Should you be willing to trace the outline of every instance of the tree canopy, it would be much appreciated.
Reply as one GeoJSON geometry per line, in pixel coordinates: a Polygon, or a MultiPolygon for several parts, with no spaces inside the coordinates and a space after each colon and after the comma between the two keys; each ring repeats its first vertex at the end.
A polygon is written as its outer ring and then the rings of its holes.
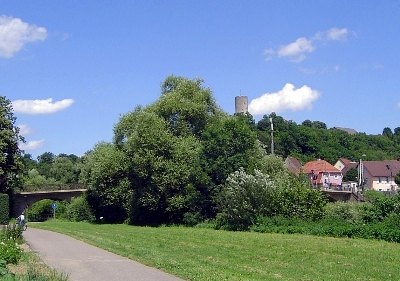
{"type": "Polygon", "coordinates": [[[331,163],[335,163],[339,158],[344,157],[353,160],[359,159],[362,155],[366,154],[366,160],[376,160],[395,159],[400,157],[400,130],[396,127],[394,135],[389,127],[384,128],[382,135],[368,135],[364,133],[350,134],[344,131],[332,128],[328,129],[324,122],[316,121],[306,120],[299,125],[290,120],[286,120],[272,112],[270,115],[265,115],[262,119],[257,122],[257,131],[259,140],[269,149],[271,141],[270,136],[269,118],[272,117],[274,124],[274,136],[275,152],[283,157],[294,156],[304,162],[319,158],[324,159],[331,163]]]}
{"type": "Polygon", "coordinates": [[[23,140],[19,133],[19,128],[15,125],[16,119],[13,114],[11,102],[4,96],[0,96],[0,192],[6,192],[16,186],[18,181],[18,176],[22,169],[21,151],[18,146],[18,143],[23,140]]]}
{"type": "Polygon", "coordinates": [[[223,112],[216,104],[211,90],[203,86],[203,81],[198,79],[192,80],[180,77],[170,76],[162,83],[160,99],[145,107],[138,107],[122,116],[114,129],[114,143],[98,146],[87,156],[83,180],[89,182],[93,203],[98,196],[97,204],[104,210],[103,206],[124,206],[124,212],[130,221],[136,224],[155,224],[173,222],[187,222],[214,216],[217,203],[217,187],[224,183],[229,174],[241,167],[248,170],[261,165],[256,164],[263,156],[260,150],[254,125],[247,116],[230,116],[223,112]],[[121,193],[117,192],[113,202],[108,196],[122,181],[124,188],[119,190],[130,196],[127,204],[128,195],[123,204],[116,197],[121,198],[121,193]],[[114,166],[101,173],[96,173],[99,167],[105,167],[112,157],[114,166]]]}

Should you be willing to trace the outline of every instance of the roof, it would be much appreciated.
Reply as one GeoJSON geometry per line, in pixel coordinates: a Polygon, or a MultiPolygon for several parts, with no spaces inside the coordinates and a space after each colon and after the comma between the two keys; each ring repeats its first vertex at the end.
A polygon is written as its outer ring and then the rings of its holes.
{"type": "Polygon", "coordinates": [[[375,177],[383,176],[384,177],[394,176],[398,174],[400,171],[400,161],[396,160],[385,160],[383,161],[364,161],[362,162],[365,170],[367,170],[369,174],[370,174],[375,177]]]}
{"type": "Polygon", "coordinates": [[[321,172],[335,172],[340,173],[341,171],[326,161],[324,160],[318,160],[314,161],[311,161],[306,163],[303,167],[303,169],[304,173],[309,174],[313,174],[311,173],[317,174],[321,172]]]}
{"type": "Polygon", "coordinates": [[[300,162],[297,158],[290,156],[288,156],[285,161],[285,164],[288,170],[294,174],[298,175],[301,171],[302,166],[300,162]]]}
{"type": "Polygon", "coordinates": [[[347,132],[349,134],[353,135],[358,133],[357,131],[351,128],[337,127],[333,127],[333,129],[335,129],[347,132]]]}
{"type": "Polygon", "coordinates": [[[357,169],[358,168],[358,164],[360,163],[357,162],[351,162],[347,165],[345,165],[345,166],[342,170],[343,175],[345,175],[349,170],[355,168],[353,169],[357,169]]]}
{"type": "Polygon", "coordinates": [[[339,161],[340,161],[346,166],[350,164],[351,162],[352,161],[346,158],[340,158],[339,161]]]}

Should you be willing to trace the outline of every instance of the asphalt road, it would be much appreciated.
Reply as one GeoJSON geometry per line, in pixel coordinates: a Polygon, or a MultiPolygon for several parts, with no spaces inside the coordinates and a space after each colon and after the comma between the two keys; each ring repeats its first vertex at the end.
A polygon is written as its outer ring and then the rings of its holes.
{"type": "Polygon", "coordinates": [[[70,281],[121,281],[125,280],[146,281],[172,281],[183,280],[153,268],[152,268],[85,243],[62,234],[44,230],[29,228],[23,234],[24,238],[31,249],[39,255],[46,264],[60,272],[68,273],[70,281]]]}

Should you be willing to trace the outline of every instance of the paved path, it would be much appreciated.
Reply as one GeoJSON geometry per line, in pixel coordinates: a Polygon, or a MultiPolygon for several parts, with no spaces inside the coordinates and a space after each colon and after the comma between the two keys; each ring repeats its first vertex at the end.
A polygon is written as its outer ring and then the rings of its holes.
{"type": "Polygon", "coordinates": [[[175,281],[182,280],[173,276],[153,268],[141,264],[90,245],[62,234],[44,230],[29,228],[23,234],[25,239],[32,250],[36,252],[46,264],[58,271],[68,273],[70,281],[121,281],[125,280],[146,281],[175,281]]]}

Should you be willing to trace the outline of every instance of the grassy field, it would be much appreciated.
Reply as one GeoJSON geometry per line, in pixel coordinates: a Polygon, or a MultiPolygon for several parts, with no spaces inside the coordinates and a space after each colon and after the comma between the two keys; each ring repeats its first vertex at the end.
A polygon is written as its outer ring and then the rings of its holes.
{"type": "Polygon", "coordinates": [[[400,244],[391,243],[380,241],[356,239],[344,239],[298,235],[269,234],[219,231],[208,229],[177,227],[138,227],[126,225],[98,225],[86,223],[77,223],[57,221],[50,221],[30,226],[64,233],[115,253],[163,270],[187,280],[326,280],[400,280],[400,244]]]}

